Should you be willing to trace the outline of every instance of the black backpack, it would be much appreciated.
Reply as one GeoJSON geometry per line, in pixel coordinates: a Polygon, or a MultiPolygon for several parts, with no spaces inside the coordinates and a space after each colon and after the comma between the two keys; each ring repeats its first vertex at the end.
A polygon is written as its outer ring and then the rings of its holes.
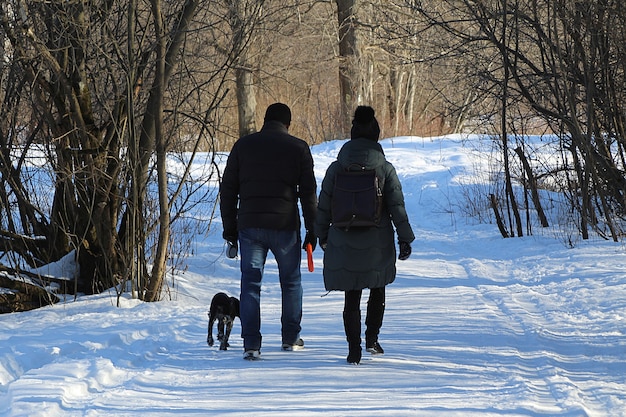
{"type": "Polygon", "coordinates": [[[377,226],[380,221],[382,210],[382,192],[375,169],[369,170],[359,165],[353,164],[349,168],[337,171],[331,202],[331,218],[333,226],[347,230],[351,228],[364,228],[377,226]]]}

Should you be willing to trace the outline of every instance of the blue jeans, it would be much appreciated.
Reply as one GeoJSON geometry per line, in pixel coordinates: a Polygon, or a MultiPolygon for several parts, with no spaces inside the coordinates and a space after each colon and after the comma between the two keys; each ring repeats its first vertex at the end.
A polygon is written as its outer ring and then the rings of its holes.
{"type": "Polygon", "coordinates": [[[238,236],[239,240],[241,261],[240,265],[241,275],[240,315],[244,345],[244,350],[261,350],[261,335],[260,296],[263,273],[268,251],[271,251],[277,261],[282,299],[281,331],[283,343],[294,344],[298,339],[301,331],[302,305],[303,290],[302,290],[300,266],[301,262],[301,238],[299,232],[280,230],[253,228],[239,230],[238,236]]]}

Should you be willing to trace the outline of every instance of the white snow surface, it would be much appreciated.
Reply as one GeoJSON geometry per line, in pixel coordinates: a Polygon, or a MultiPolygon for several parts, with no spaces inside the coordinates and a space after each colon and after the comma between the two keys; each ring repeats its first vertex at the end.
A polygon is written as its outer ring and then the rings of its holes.
{"type": "MultiPolygon", "coordinates": [[[[302,325],[305,350],[287,353],[280,350],[280,291],[274,257],[269,255],[262,287],[262,360],[244,361],[239,320],[235,324],[228,352],[206,345],[207,310],[214,293],[223,292],[239,297],[239,261],[225,258],[219,215],[206,235],[197,235],[186,271],[169,277],[164,302],[142,303],[125,294],[117,308],[115,290],[94,296],[67,297],[62,303],[28,312],[0,315],[0,416],[241,416],[626,416],[626,258],[624,245],[595,237],[585,241],[555,225],[545,229],[533,222],[533,235],[503,239],[494,223],[483,223],[465,214],[482,198],[471,194],[482,187],[479,172],[487,172],[489,157],[475,151],[479,137],[450,136],[435,138],[399,137],[381,141],[403,184],[407,209],[416,237],[411,258],[398,264],[397,280],[387,287],[386,313],[379,340],[386,354],[374,357],[365,352],[360,366],[346,364],[347,347],[342,322],[343,292],[326,293],[322,280],[322,250],[314,251],[316,269],[309,273],[303,256],[304,311],[302,325]]],[[[312,146],[318,184],[345,140],[312,146]]],[[[366,289],[362,303],[363,317],[368,293],[366,289]]]]}

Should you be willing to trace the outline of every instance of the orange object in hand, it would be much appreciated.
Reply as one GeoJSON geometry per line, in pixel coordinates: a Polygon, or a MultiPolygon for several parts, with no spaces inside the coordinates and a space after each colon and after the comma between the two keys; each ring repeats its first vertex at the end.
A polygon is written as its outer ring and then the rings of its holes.
{"type": "Polygon", "coordinates": [[[308,268],[309,272],[313,272],[314,270],[314,266],[312,252],[313,252],[312,247],[312,246],[309,242],[306,246],[307,259],[308,263],[308,268]]]}

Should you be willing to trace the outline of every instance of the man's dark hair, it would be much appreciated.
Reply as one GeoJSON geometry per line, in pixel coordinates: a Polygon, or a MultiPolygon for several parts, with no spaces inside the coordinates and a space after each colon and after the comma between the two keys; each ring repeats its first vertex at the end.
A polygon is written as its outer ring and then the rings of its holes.
{"type": "Polygon", "coordinates": [[[272,120],[279,121],[285,125],[289,127],[291,120],[291,113],[290,109],[286,104],[280,103],[275,103],[268,106],[265,114],[264,121],[268,121],[272,120]]]}

